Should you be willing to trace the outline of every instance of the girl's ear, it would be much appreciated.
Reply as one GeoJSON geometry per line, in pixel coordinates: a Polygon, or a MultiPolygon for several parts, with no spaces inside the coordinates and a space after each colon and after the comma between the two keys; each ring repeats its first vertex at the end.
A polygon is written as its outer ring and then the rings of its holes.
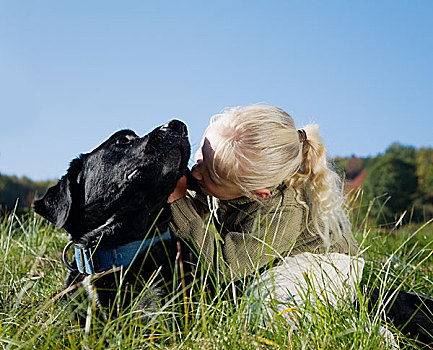
{"type": "Polygon", "coordinates": [[[259,190],[255,190],[252,192],[254,197],[258,199],[264,199],[268,198],[270,194],[270,190],[268,189],[257,189],[259,190]]]}

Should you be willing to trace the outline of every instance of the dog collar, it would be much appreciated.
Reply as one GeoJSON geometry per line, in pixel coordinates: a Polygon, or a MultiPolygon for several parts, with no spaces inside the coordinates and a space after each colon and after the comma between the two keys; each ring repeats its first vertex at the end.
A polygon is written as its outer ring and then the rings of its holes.
{"type": "Polygon", "coordinates": [[[74,243],[70,242],[65,246],[63,254],[63,260],[66,266],[70,271],[75,272],[77,271],[83,274],[90,275],[96,274],[98,272],[108,271],[114,267],[127,266],[131,264],[140,253],[141,253],[158,242],[170,240],[171,236],[169,230],[168,230],[162,234],[162,235],[143,240],[134,241],[116,248],[105,248],[101,247],[96,249],[89,248],[87,249],[81,248],[76,245],[74,246],[75,260],[77,265],[77,269],[74,269],[67,260],[66,255],[67,250],[74,243]]]}

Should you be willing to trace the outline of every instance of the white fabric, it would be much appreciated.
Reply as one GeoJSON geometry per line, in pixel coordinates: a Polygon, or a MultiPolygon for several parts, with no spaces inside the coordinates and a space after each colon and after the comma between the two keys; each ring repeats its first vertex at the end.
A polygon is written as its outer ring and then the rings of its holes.
{"type": "Polygon", "coordinates": [[[251,299],[251,316],[265,324],[273,319],[276,314],[282,315],[290,325],[294,326],[297,311],[308,301],[314,306],[318,299],[335,307],[355,298],[355,284],[360,281],[365,261],[359,257],[351,257],[347,255],[338,253],[320,254],[302,253],[283,259],[282,263],[262,273],[255,282],[250,285],[246,293],[251,299]]]}
{"type": "Polygon", "coordinates": [[[379,326],[379,331],[382,335],[384,337],[385,341],[389,346],[392,349],[399,349],[399,347],[396,341],[392,332],[388,329],[382,326],[379,326]]]}
{"type": "MultiPolygon", "coordinates": [[[[360,281],[365,263],[361,257],[351,257],[347,255],[338,253],[321,254],[301,253],[301,254],[285,258],[282,263],[262,273],[255,282],[250,285],[246,294],[251,298],[250,313],[253,321],[259,321],[263,326],[267,326],[277,315],[281,315],[291,327],[296,327],[296,320],[298,316],[309,317],[308,312],[303,313],[303,307],[307,303],[315,307],[319,299],[322,304],[326,302],[335,307],[340,307],[349,301],[354,302],[356,295],[355,285],[360,281]]],[[[392,348],[397,349],[397,344],[393,335],[389,330],[381,326],[379,330],[388,345],[392,348]]]]}

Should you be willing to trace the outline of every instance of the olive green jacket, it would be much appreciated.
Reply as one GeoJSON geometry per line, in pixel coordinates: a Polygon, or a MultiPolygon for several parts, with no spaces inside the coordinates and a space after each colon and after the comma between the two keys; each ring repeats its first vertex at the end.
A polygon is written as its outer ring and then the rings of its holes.
{"type": "Polygon", "coordinates": [[[347,232],[341,236],[332,238],[329,247],[325,247],[323,242],[319,235],[314,233],[313,225],[307,225],[311,222],[308,206],[300,203],[305,200],[302,194],[298,201],[294,188],[288,188],[284,184],[272,189],[269,198],[256,200],[245,197],[229,200],[221,200],[211,197],[201,195],[189,190],[186,197],[178,200],[171,204],[171,209],[173,217],[170,226],[172,232],[182,238],[195,243],[208,266],[216,267],[236,280],[250,274],[282,256],[298,254],[304,252],[321,253],[327,251],[353,255],[357,254],[358,249],[352,232],[347,232]],[[217,231],[208,229],[208,223],[206,219],[211,215],[217,231]]]}

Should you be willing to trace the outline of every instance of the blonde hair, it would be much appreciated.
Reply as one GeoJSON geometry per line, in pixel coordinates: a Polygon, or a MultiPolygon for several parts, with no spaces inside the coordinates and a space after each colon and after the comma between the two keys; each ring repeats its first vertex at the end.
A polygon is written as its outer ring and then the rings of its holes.
{"type": "Polygon", "coordinates": [[[326,245],[330,243],[331,232],[340,235],[349,229],[349,222],[343,207],[344,203],[342,193],[341,179],[328,165],[325,147],[319,134],[319,126],[314,124],[302,127],[306,134],[305,141],[301,139],[291,116],[279,108],[265,105],[253,105],[245,107],[237,107],[225,110],[221,113],[213,116],[205,135],[210,132],[218,134],[221,140],[214,149],[213,166],[213,172],[218,181],[226,180],[236,185],[246,196],[250,196],[254,190],[274,187],[283,183],[295,189],[298,201],[309,209],[310,217],[310,223],[307,227],[311,233],[311,223],[326,245]],[[303,193],[307,202],[301,199],[303,193]]]}

